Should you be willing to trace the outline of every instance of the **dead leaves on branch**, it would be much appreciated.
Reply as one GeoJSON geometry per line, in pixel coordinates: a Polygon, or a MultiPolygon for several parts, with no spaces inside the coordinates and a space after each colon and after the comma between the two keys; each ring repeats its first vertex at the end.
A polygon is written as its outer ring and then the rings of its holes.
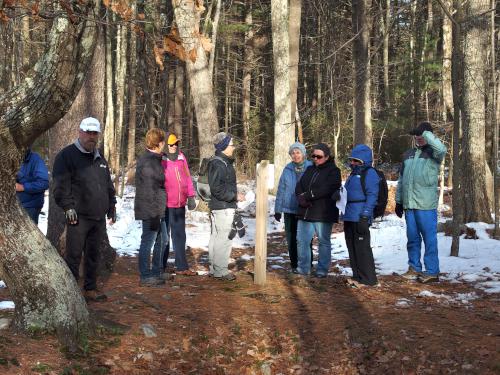
{"type": "Polygon", "coordinates": [[[110,9],[115,13],[119,15],[124,21],[131,21],[134,17],[134,10],[128,5],[129,1],[127,0],[103,0],[103,3],[106,8],[110,9]]]}
{"type": "MultiPolygon", "coordinates": [[[[196,60],[197,56],[196,46],[188,51],[183,47],[181,38],[178,32],[177,28],[173,27],[169,35],[164,36],[162,46],[155,46],[154,48],[155,60],[162,71],[164,68],[163,62],[165,53],[172,55],[185,62],[185,61],[190,60],[193,64],[196,60]]],[[[212,44],[209,38],[197,31],[193,32],[193,38],[196,38],[205,52],[210,52],[212,49],[212,44]]]]}

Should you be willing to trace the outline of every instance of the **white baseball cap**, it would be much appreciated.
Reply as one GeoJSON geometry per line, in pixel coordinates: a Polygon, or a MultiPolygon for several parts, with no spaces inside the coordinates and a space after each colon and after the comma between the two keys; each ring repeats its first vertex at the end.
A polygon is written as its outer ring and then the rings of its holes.
{"type": "Polygon", "coordinates": [[[100,127],[100,121],[95,118],[91,117],[87,117],[81,121],[80,126],[79,126],[82,131],[89,132],[101,132],[100,127]]]}

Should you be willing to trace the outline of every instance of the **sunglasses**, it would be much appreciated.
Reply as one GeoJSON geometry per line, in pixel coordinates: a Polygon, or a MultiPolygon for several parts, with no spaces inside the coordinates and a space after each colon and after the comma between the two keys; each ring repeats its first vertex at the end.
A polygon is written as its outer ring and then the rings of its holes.
{"type": "Polygon", "coordinates": [[[171,147],[178,146],[179,142],[177,142],[173,144],[170,144],[167,146],[171,147]]]}
{"type": "Polygon", "coordinates": [[[323,157],[325,156],[315,154],[311,155],[311,158],[321,160],[319,159],[325,158],[323,157]]]}

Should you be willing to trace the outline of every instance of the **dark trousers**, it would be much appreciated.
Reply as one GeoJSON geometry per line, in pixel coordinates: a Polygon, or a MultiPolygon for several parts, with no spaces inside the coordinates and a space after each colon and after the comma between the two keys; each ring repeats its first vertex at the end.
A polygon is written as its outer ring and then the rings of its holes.
{"type": "Polygon", "coordinates": [[[361,283],[368,285],[373,285],[377,284],[377,277],[376,277],[374,260],[372,250],[370,244],[370,233],[363,234],[359,234],[357,230],[357,222],[344,221],[344,227],[345,239],[349,254],[350,262],[353,274],[353,278],[361,283]]]}
{"type": "Polygon", "coordinates": [[[169,238],[171,237],[172,241],[172,245],[175,255],[175,267],[177,271],[183,271],[189,269],[186,254],[186,242],[185,219],[185,207],[173,208],[166,208],[165,215],[165,219],[167,230],[167,240],[163,257],[163,267],[166,268],[170,247],[169,238]]]}
{"type": "MultiPolygon", "coordinates": [[[[297,241],[297,230],[298,220],[295,214],[284,213],[284,219],[285,231],[287,242],[289,255],[291,264],[291,268],[297,268],[298,264],[297,241]]],[[[311,266],[312,264],[313,257],[312,244],[312,240],[311,242],[311,266]]]]}
{"type": "Polygon", "coordinates": [[[29,216],[34,222],[34,223],[38,225],[39,214],[40,214],[42,207],[27,207],[29,208],[24,208],[27,213],[29,216]]]}
{"type": "Polygon", "coordinates": [[[77,225],[67,225],[66,242],[66,247],[65,260],[77,282],[79,278],[79,270],[82,254],[84,255],[84,290],[93,290],[97,288],[96,281],[97,271],[99,256],[99,246],[105,234],[106,228],[106,223],[104,218],[101,220],[92,220],[79,216],[77,225]]]}

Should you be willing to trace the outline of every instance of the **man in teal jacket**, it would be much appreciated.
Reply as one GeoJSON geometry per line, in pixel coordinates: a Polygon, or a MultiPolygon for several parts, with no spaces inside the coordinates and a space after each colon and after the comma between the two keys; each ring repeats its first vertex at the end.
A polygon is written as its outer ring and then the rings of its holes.
{"type": "Polygon", "coordinates": [[[416,148],[410,149],[404,154],[396,194],[396,214],[401,218],[404,212],[407,229],[407,245],[409,270],[402,276],[409,279],[416,279],[423,283],[439,281],[439,264],[437,239],[438,178],[440,167],[446,153],[446,148],[443,144],[433,133],[432,125],[428,122],[423,122],[409,133],[415,137],[416,148]],[[421,244],[423,238],[425,246],[424,260],[425,272],[422,272],[421,255],[421,244]]]}

